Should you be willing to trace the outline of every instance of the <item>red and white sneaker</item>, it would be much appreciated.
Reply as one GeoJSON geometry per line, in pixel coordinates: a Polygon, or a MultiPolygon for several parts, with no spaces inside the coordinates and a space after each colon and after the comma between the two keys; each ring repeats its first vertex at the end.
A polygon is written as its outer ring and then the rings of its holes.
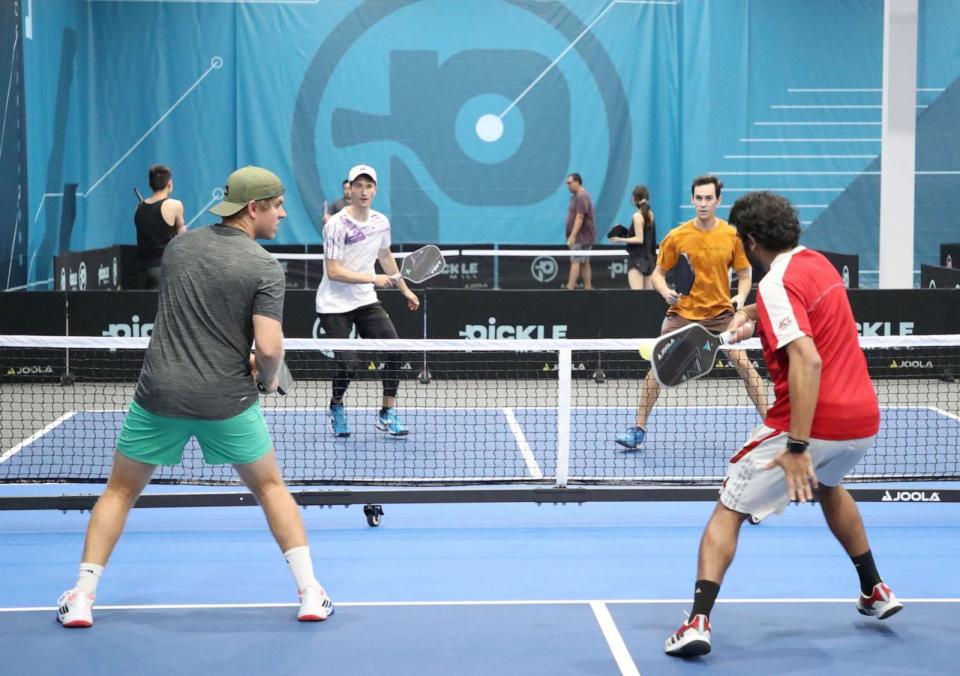
{"type": "Polygon", "coordinates": [[[900,611],[903,607],[892,592],[890,588],[885,583],[881,582],[875,585],[869,597],[861,593],[857,605],[858,612],[864,615],[878,617],[878,619],[883,620],[888,618],[900,611]]]}
{"type": "Polygon", "coordinates": [[[333,603],[322,587],[314,586],[307,586],[300,594],[300,607],[297,617],[298,621],[305,622],[324,621],[334,613],[334,608],[333,603]]]}
{"type": "Polygon", "coordinates": [[[711,633],[710,622],[706,615],[698,614],[691,618],[685,623],[671,636],[665,641],[665,652],[669,655],[684,657],[696,656],[708,654],[711,650],[711,633]]]}
{"type": "Polygon", "coordinates": [[[57,619],[65,628],[87,628],[93,625],[92,609],[95,598],[87,593],[78,589],[72,589],[63,593],[57,601],[58,609],[57,619]]]}

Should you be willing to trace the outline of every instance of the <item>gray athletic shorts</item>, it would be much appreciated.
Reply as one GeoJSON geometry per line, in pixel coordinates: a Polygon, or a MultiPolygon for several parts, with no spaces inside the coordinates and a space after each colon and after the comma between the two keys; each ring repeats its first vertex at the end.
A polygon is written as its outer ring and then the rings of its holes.
{"type": "MultiPolygon", "coordinates": [[[[789,501],[785,475],[781,468],[766,469],[766,465],[785,448],[788,434],[760,425],[753,432],[750,438],[740,451],[731,459],[721,493],[720,500],[729,509],[761,519],[774,513],[781,514],[789,501]]],[[[819,483],[831,487],[838,486],[873,444],[875,436],[845,441],[810,438],[808,450],[819,483]]]]}
{"type": "MultiPolygon", "coordinates": [[[[576,251],[588,251],[592,249],[592,244],[587,244],[575,243],[571,248],[571,250],[576,251]]],[[[585,263],[589,261],[590,257],[586,255],[581,256],[570,256],[571,263],[585,263]]]]}

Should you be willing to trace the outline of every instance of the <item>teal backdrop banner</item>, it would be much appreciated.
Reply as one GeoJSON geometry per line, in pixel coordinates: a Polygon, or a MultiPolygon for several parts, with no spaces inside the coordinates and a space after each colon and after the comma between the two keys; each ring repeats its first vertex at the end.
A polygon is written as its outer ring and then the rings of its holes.
{"type": "MultiPolygon", "coordinates": [[[[23,145],[27,150],[18,241],[7,224],[0,224],[0,273],[41,288],[52,278],[52,257],[64,249],[81,250],[135,242],[133,187],[145,192],[150,164],[169,164],[190,228],[215,221],[205,210],[220,197],[226,176],[236,167],[252,163],[276,171],[286,184],[288,218],[281,226],[278,244],[320,243],[324,206],[340,196],[340,184],[352,164],[371,163],[380,175],[375,207],[391,217],[396,242],[562,244],[567,206],[566,174],[579,172],[595,203],[599,234],[631,216],[630,193],[636,184],[648,185],[662,238],[669,227],[690,218],[689,185],[694,175],[716,172],[726,184],[720,215],[745,191],[761,188],[781,191],[797,205],[810,247],[860,255],[862,285],[876,284],[879,190],[883,6],[878,0],[536,0],[207,0],[91,0],[35,2],[17,16],[25,72],[23,145]]],[[[921,8],[918,126],[917,229],[915,263],[936,263],[939,242],[957,240],[960,193],[960,94],[955,83],[960,72],[960,14],[951,0],[923,0],[921,8]]],[[[2,167],[7,172],[10,145],[3,136],[2,167]]]]}

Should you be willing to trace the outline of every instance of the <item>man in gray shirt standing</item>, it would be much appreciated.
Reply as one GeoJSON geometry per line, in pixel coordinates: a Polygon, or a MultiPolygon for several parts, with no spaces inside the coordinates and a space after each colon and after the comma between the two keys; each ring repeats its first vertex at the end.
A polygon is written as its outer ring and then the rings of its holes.
{"type": "Polygon", "coordinates": [[[58,601],[58,620],[66,627],[92,627],[92,610],[99,578],[123,529],[127,514],[158,465],[179,465],[189,438],[196,436],[207,464],[231,464],[263,508],[271,530],[289,564],[300,593],[299,621],[321,621],[333,614],[333,604],[315,577],[301,515],[279,472],[273,445],[259,403],[257,380],[270,392],[277,389],[277,374],[283,358],[282,318],[285,284],[281,266],[254,239],[273,239],[284,216],[284,186],[276,175],[264,169],[249,166],[230,174],[222,201],[210,210],[224,222],[181,235],[168,244],[163,258],[158,313],[135,393],[118,440],[109,482],[92,513],[86,535],[78,581],[58,601]],[[252,340],[256,339],[256,356],[251,354],[252,340]]]}

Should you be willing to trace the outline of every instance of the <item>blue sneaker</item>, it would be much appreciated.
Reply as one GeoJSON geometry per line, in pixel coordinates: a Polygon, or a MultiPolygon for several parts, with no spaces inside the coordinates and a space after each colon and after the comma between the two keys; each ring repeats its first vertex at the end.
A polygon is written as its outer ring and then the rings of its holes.
{"type": "Polygon", "coordinates": [[[377,420],[376,425],[377,429],[387,432],[390,436],[404,436],[408,434],[407,428],[398,420],[396,412],[394,408],[388,408],[385,413],[379,414],[377,420]]]}
{"type": "Polygon", "coordinates": [[[341,404],[331,404],[329,407],[329,413],[331,424],[331,428],[336,437],[349,437],[351,433],[349,428],[345,406],[341,404]]]}
{"type": "Polygon", "coordinates": [[[615,436],[616,443],[630,450],[637,450],[640,445],[644,442],[646,432],[642,427],[632,426],[623,434],[615,436]]]}

